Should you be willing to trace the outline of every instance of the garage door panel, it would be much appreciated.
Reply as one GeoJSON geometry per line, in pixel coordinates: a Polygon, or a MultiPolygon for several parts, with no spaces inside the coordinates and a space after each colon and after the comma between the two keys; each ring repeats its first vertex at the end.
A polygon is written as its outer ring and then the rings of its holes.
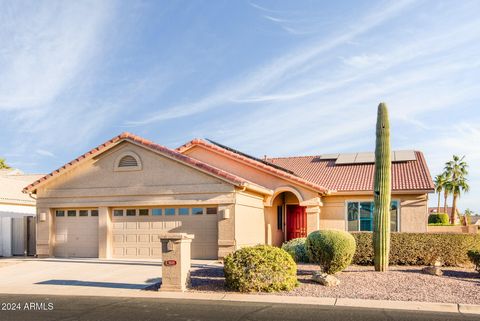
{"type": "Polygon", "coordinates": [[[125,257],[132,258],[161,258],[161,243],[160,238],[165,232],[194,234],[195,238],[192,242],[192,258],[202,259],[213,259],[217,258],[218,252],[218,240],[217,215],[188,215],[182,216],[176,215],[174,216],[158,216],[113,217],[113,225],[115,228],[113,231],[113,258],[120,258],[125,257]]]}
{"type": "Polygon", "coordinates": [[[98,217],[77,217],[56,217],[55,224],[55,240],[54,255],[58,257],[98,257],[98,217]]]}

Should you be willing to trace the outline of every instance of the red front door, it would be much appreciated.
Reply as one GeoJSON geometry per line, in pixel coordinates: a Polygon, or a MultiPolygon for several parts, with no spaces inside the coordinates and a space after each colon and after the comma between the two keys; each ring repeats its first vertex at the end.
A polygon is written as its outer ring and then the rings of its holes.
{"type": "Polygon", "coordinates": [[[287,205],[287,241],[297,238],[305,237],[307,236],[306,231],[307,217],[306,212],[306,208],[298,205],[287,205]]]}

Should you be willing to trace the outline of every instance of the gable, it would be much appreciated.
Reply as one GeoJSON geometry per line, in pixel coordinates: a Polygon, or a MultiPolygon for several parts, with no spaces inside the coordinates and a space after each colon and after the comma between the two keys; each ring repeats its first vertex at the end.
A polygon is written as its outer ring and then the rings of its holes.
{"type": "Polygon", "coordinates": [[[293,185],[302,195],[304,199],[310,199],[318,196],[318,192],[314,190],[304,187],[289,180],[279,177],[267,172],[246,164],[240,161],[230,158],[225,155],[212,151],[201,145],[195,145],[183,152],[188,156],[206,163],[236,175],[240,175],[244,178],[254,183],[265,187],[274,190],[281,187],[293,185]]]}
{"type": "Polygon", "coordinates": [[[171,192],[180,189],[191,189],[201,191],[213,189],[218,190],[233,190],[233,185],[202,171],[133,143],[124,141],[109,150],[95,157],[85,160],[77,166],[42,185],[37,191],[38,197],[55,195],[62,196],[68,195],[83,196],[107,195],[136,194],[155,194],[171,192]],[[138,155],[141,165],[141,169],[128,171],[116,170],[115,166],[121,156],[132,154],[138,155]]]}

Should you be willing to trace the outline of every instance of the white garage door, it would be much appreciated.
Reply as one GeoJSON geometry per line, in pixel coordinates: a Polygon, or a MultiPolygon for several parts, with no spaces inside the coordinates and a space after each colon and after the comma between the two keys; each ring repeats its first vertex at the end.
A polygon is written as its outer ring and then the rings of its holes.
{"type": "Polygon", "coordinates": [[[98,257],[98,210],[89,210],[83,209],[79,210],[70,209],[66,210],[55,210],[55,230],[56,228],[55,239],[54,256],[59,257],[86,257],[98,257]]]}
{"type": "Polygon", "coordinates": [[[123,209],[114,209],[112,217],[113,225],[113,252],[112,254],[114,258],[161,258],[161,244],[159,236],[165,232],[194,234],[195,236],[191,246],[193,259],[216,259],[218,255],[218,242],[217,207],[199,208],[192,208],[182,207],[180,208],[123,209]]]}

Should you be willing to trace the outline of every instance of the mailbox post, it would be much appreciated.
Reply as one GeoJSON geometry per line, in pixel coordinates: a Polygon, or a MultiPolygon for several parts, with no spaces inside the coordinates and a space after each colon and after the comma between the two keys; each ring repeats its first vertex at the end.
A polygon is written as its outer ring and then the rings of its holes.
{"type": "Polygon", "coordinates": [[[191,243],[194,235],[183,233],[173,233],[171,234],[166,234],[161,236],[162,250],[162,283],[160,287],[160,291],[185,291],[190,281],[191,253],[191,243]]]}

